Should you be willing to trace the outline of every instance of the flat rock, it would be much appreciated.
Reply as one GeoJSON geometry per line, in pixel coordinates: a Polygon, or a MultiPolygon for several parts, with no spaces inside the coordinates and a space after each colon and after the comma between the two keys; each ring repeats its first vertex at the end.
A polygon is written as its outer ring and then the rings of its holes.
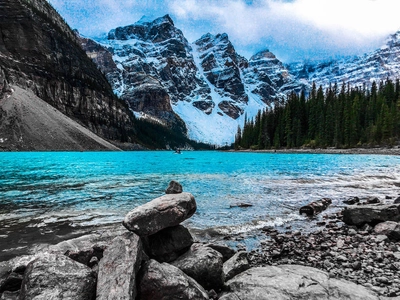
{"type": "Polygon", "coordinates": [[[372,205],[350,206],[345,208],[342,213],[343,215],[343,222],[349,225],[361,226],[367,223],[374,225],[381,222],[390,221],[400,222],[400,204],[393,204],[391,205],[372,205]]]}
{"type": "Polygon", "coordinates": [[[177,225],[179,226],[170,227],[162,230],[152,235],[142,238],[143,243],[146,254],[150,257],[155,259],[159,262],[169,262],[174,260],[184,253],[190,248],[193,243],[193,238],[188,229],[181,225],[177,225]]]}
{"type": "Polygon", "coordinates": [[[28,300],[35,299],[63,299],[86,300],[92,300],[95,294],[96,286],[96,279],[91,269],[84,265],[74,261],[66,256],[46,253],[42,253],[39,257],[28,264],[25,272],[21,290],[20,299],[28,300]]]}
{"type": "Polygon", "coordinates": [[[104,252],[104,255],[99,264],[99,269],[96,300],[113,299],[134,300],[137,294],[136,283],[136,279],[142,260],[142,244],[139,237],[133,233],[128,232],[120,236],[115,238],[104,252]]]}
{"type": "Polygon", "coordinates": [[[203,287],[208,290],[213,289],[217,291],[222,288],[225,280],[223,270],[223,256],[217,251],[201,244],[192,244],[191,249],[170,264],[174,265],[180,269],[189,276],[196,280],[203,287]]]}
{"type": "Polygon", "coordinates": [[[148,236],[166,228],[179,225],[180,223],[189,218],[195,213],[197,207],[195,199],[193,195],[189,193],[180,193],[178,194],[170,194],[162,196],[134,209],[127,214],[124,219],[123,224],[126,228],[140,236],[148,236]]]}
{"type": "Polygon", "coordinates": [[[171,299],[192,300],[200,300],[209,299],[207,292],[193,279],[177,268],[167,263],[159,263],[153,259],[144,264],[140,272],[139,297],[142,300],[151,300],[160,299],[167,300],[171,299]]]}
{"type": "Polygon", "coordinates": [[[250,269],[238,275],[226,283],[230,290],[219,299],[224,300],[242,300],[246,299],[259,300],[287,300],[291,299],[304,300],[312,299],[325,300],[341,300],[345,299],[358,300],[379,300],[380,298],[373,292],[364,287],[348,281],[329,278],[328,273],[322,271],[314,268],[296,265],[283,265],[254,268],[250,269]]]}

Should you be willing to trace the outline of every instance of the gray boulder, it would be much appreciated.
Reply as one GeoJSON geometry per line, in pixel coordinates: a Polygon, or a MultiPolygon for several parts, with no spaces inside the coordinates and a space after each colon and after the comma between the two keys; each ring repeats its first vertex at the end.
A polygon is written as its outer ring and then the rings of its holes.
{"type": "Polygon", "coordinates": [[[44,253],[36,259],[29,263],[25,272],[20,295],[20,299],[28,300],[33,299],[58,299],[91,300],[95,297],[96,283],[96,279],[91,269],[84,265],[74,261],[66,256],[44,253]]]}
{"type": "Polygon", "coordinates": [[[170,227],[162,230],[152,235],[142,238],[143,243],[146,254],[150,257],[155,259],[159,262],[169,262],[174,260],[187,251],[193,243],[193,238],[188,229],[181,225],[177,225],[179,226],[170,227]]]}
{"type": "Polygon", "coordinates": [[[137,293],[136,286],[136,279],[142,260],[142,245],[140,239],[136,234],[127,232],[121,236],[115,238],[104,252],[104,255],[99,264],[99,269],[97,289],[97,300],[101,300],[105,299],[109,300],[114,299],[131,300],[135,299],[137,293]]]}
{"type": "Polygon", "coordinates": [[[363,226],[366,223],[374,225],[381,222],[389,221],[393,221],[397,222],[400,221],[400,204],[393,204],[391,205],[371,205],[353,206],[347,207],[342,211],[343,217],[343,222],[349,225],[363,226]]]}
{"type": "Polygon", "coordinates": [[[385,235],[390,239],[394,241],[400,241],[400,223],[395,222],[391,221],[387,221],[377,224],[374,228],[374,232],[379,235],[385,235]]]}
{"type": "Polygon", "coordinates": [[[182,193],[183,190],[182,186],[179,182],[175,181],[171,181],[165,192],[167,194],[177,194],[182,193]]]}
{"type": "Polygon", "coordinates": [[[249,269],[250,267],[247,257],[247,252],[243,251],[239,251],[241,252],[238,252],[231,258],[223,264],[223,270],[225,278],[225,280],[229,280],[235,276],[249,269]]]}
{"type": "Polygon", "coordinates": [[[180,269],[189,276],[196,280],[201,285],[208,290],[214,289],[216,291],[222,288],[225,280],[223,270],[223,256],[217,251],[201,244],[192,244],[191,249],[170,264],[174,265],[180,269]]]}
{"type": "Polygon", "coordinates": [[[195,199],[193,195],[189,193],[181,193],[177,194],[170,194],[162,196],[134,209],[127,214],[122,224],[129,230],[134,232],[140,236],[148,236],[168,227],[179,225],[180,223],[189,218],[195,213],[197,207],[195,199]]]}
{"type": "Polygon", "coordinates": [[[141,300],[153,300],[157,299],[162,300],[176,299],[185,300],[198,300],[209,299],[206,291],[194,280],[177,268],[167,263],[163,263],[161,264],[154,260],[150,260],[144,264],[140,272],[139,289],[138,295],[141,300]]]}
{"type": "Polygon", "coordinates": [[[238,275],[226,283],[230,290],[219,299],[222,300],[243,300],[247,299],[258,300],[283,300],[296,299],[341,300],[345,299],[352,300],[379,300],[380,298],[373,292],[364,287],[348,281],[329,278],[328,273],[322,271],[314,268],[304,266],[292,265],[283,265],[279,266],[270,266],[250,269],[238,275]]]}

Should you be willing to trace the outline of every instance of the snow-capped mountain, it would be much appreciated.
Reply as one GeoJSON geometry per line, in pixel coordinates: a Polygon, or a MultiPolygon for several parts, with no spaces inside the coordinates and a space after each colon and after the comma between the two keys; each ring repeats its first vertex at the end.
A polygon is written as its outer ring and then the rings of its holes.
{"type": "Polygon", "coordinates": [[[308,82],[304,80],[297,80],[293,75],[289,73],[288,69],[284,66],[282,62],[278,60],[274,54],[268,50],[264,50],[252,56],[249,61],[248,66],[243,72],[245,84],[251,94],[256,95],[265,102],[265,99],[270,99],[269,102],[281,100],[288,93],[293,92],[300,93],[303,89],[307,90],[309,86],[308,82]]]}
{"type": "Polygon", "coordinates": [[[316,63],[310,63],[310,62],[290,64],[288,67],[289,71],[298,79],[307,81],[310,83],[315,82],[317,86],[321,85],[325,87],[334,83],[342,84],[344,82],[354,86],[360,86],[364,84],[368,86],[374,81],[378,83],[382,80],[391,79],[395,79],[400,77],[400,31],[393,35],[389,36],[385,44],[381,48],[369,53],[360,56],[327,61],[316,63]]]}
{"type": "Polygon", "coordinates": [[[82,37],[82,45],[88,54],[99,66],[106,75],[116,94],[129,103],[132,110],[140,117],[145,117],[187,133],[191,139],[212,144],[223,145],[232,143],[238,127],[243,125],[245,116],[252,118],[259,110],[271,105],[286,92],[292,89],[300,89],[304,86],[298,83],[281,62],[270,54],[261,53],[256,55],[249,61],[237,54],[231,42],[226,34],[206,34],[192,44],[188,43],[181,30],[175,27],[171,18],[167,15],[152,21],[141,20],[135,24],[111,30],[106,38],[93,41],[82,37]]]}

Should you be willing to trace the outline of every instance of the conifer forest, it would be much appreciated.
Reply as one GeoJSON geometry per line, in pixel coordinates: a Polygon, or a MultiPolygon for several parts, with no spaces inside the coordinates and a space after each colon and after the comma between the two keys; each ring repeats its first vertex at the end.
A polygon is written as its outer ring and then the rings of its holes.
{"type": "Polygon", "coordinates": [[[283,104],[276,103],[273,108],[258,113],[255,119],[245,121],[243,129],[239,128],[235,138],[235,149],[271,149],[309,147],[314,148],[334,147],[338,148],[367,147],[382,145],[390,146],[396,144],[400,134],[400,80],[393,81],[388,79],[379,83],[373,82],[369,88],[365,86],[351,88],[349,84],[344,83],[340,86],[335,84],[324,90],[321,85],[318,89],[314,83],[308,97],[305,93],[297,94],[293,93],[289,95],[287,101],[283,104]]]}

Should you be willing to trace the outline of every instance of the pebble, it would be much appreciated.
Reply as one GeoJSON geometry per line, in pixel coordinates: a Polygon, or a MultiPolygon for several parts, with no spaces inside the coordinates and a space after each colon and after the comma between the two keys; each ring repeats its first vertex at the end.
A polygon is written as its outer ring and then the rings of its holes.
{"type": "MultiPolygon", "coordinates": [[[[400,245],[392,241],[385,235],[374,235],[372,226],[366,225],[359,229],[342,223],[340,215],[336,215],[336,222],[323,224],[318,224],[317,231],[309,233],[301,233],[297,231],[281,233],[271,227],[263,232],[272,239],[260,244],[261,250],[249,252],[249,259],[251,266],[290,264],[296,264],[318,268],[327,272],[330,277],[346,279],[374,290],[381,296],[392,297],[400,296],[400,245]]],[[[335,215],[324,218],[334,220],[335,215]]]]}

